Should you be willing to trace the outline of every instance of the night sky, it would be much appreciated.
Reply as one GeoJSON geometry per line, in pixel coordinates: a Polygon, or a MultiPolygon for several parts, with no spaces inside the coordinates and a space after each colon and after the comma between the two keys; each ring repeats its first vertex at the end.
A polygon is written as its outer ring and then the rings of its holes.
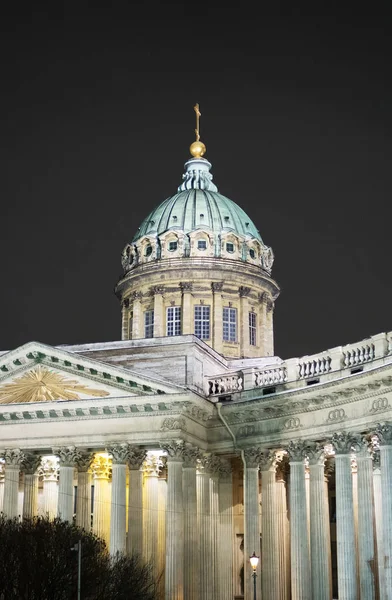
{"type": "Polygon", "coordinates": [[[81,3],[52,3],[48,9],[12,3],[1,8],[0,188],[1,240],[0,349],[11,349],[32,339],[53,345],[118,340],[121,332],[120,305],[112,290],[121,274],[121,252],[149,211],[177,190],[194,136],[194,103],[200,102],[201,134],[219,191],[239,204],[248,213],[275,254],[274,277],[282,288],[275,310],[275,353],[283,358],[309,354],[391,330],[391,247],[390,228],[392,136],[391,21],[382,5],[373,5],[375,17],[350,3],[328,15],[316,15],[302,4],[276,12],[263,12],[263,3],[212,4],[206,3],[81,3]]]}

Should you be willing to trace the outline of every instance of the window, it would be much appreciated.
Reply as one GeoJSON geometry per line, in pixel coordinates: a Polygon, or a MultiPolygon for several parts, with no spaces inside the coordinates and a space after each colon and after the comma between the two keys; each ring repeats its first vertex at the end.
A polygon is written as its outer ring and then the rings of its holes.
{"type": "Polygon", "coordinates": [[[195,335],[201,339],[210,339],[210,306],[199,305],[201,306],[195,306],[194,315],[195,335]]]}
{"type": "Polygon", "coordinates": [[[167,336],[174,336],[181,335],[181,307],[167,307],[167,336]]]}
{"type": "Polygon", "coordinates": [[[198,250],[206,250],[207,248],[207,244],[206,240],[198,240],[198,250]]]}
{"type": "Polygon", "coordinates": [[[145,256],[148,256],[152,254],[152,247],[153,246],[150,245],[146,246],[145,252],[145,256]]]}
{"type": "Polygon", "coordinates": [[[249,312],[249,342],[251,346],[256,346],[256,313],[252,312],[249,312]]]}
{"type": "Polygon", "coordinates": [[[144,318],[145,338],[152,338],[154,333],[154,310],[149,310],[144,312],[144,318]]]}
{"type": "Polygon", "coordinates": [[[224,307],[223,310],[223,340],[225,341],[236,342],[237,316],[237,310],[234,308],[228,308],[224,307]]]}
{"type": "Polygon", "coordinates": [[[226,243],[226,251],[230,253],[233,253],[234,251],[234,244],[232,243],[226,243]]]}
{"type": "Polygon", "coordinates": [[[170,241],[168,245],[168,249],[169,251],[173,251],[177,250],[178,244],[178,242],[176,241],[170,241]]]}
{"type": "Polygon", "coordinates": [[[250,249],[249,252],[250,257],[253,259],[254,259],[256,255],[255,256],[255,251],[254,249],[250,249]]]}

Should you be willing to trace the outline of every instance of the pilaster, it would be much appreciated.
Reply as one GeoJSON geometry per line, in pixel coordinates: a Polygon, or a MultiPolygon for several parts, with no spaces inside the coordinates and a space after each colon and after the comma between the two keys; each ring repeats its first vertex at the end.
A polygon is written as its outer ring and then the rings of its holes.
{"type": "Polygon", "coordinates": [[[153,288],[154,300],[154,337],[161,337],[165,335],[165,326],[164,303],[164,297],[163,299],[164,290],[163,286],[156,286],[153,288]]]}
{"type": "Polygon", "coordinates": [[[217,352],[222,353],[223,349],[223,305],[222,298],[223,282],[212,282],[211,287],[213,294],[213,312],[212,335],[212,346],[217,352]]]}
{"type": "Polygon", "coordinates": [[[143,295],[140,291],[136,291],[131,294],[133,318],[132,319],[132,339],[139,339],[144,337],[144,329],[143,322],[142,307],[141,303],[143,295]]]}
{"type": "Polygon", "coordinates": [[[179,284],[182,294],[182,335],[190,334],[194,333],[193,321],[192,300],[192,290],[193,286],[192,282],[182,282],[179,284]]]}

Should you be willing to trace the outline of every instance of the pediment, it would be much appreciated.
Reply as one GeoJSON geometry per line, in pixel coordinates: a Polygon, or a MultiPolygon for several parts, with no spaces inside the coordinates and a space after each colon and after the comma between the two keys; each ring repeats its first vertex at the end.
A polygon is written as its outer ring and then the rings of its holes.
{"type": "Polygon", "coordinates": [[[146,396],[178,393],[184,391],[181,387],[137,374],[127,369],[121,368],[36,342],[30,342],[18,348],[0,355],[0,405],[11,404],[21,404],[86,400],[94,398],[115,398],[127,396],[146,396]]]}

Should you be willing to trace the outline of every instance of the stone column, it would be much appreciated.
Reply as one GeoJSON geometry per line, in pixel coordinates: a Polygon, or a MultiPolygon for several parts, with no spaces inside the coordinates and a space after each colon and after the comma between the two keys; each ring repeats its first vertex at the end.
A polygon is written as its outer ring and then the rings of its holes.
{"type": "Polygon", "coordinates": [[[103,539],[108,545],[110,538],[110,521],[111,517],[110,510],[110,498],[109,479],[111,475],[111,462],[107,456],[97,454],[91,466],[93,475],[94,487],[93,516],[93,532],[99,537],[103,539]]]}
{"type": "Polygon", "coordinates": [[[129,444],[125,443],[113,444],[108,447],[107,451],[112,459],[112,481],[111,504],[110,539],[109,549],[111,555],[115,555],[119,552],[125,554],[126,548],[126,465],[128,460],[129,444]]]}
{"type": "Polygon", "coordinates": [[[158,576],[158,482],[159,472],[163,465],[162,458],[157,453],[148,452],[143,465],[144,476],[143,503],[143,550],[144,560],[151,563],[155,577],[158,576]]]}
{"type": "Polygon", "coordinates": [[[74,445],[66,447],[53,448],[53,453],[59,457],[59,478],[58,501],[58,509],[57,514],[60,519],[68,522],[72,522],[73,518],[74,499],[73,480],[75,465],[79,456],[79,454],[74,445]]]}
{"type": "Polygon", "coordinates": [[[143,549],[143,503],[142,499],[143,485],[143,473],[141,469],[142,464],[146,457],[146,450],[134,446],[130,447],[128,457],[129,479],[128,523],[127,550],[127,554],[137,554],[142,557],[143,549]]]}
{"type": "Polygon", "coordinates": [[[197,519],[197,498],[196,475],[196,463],[201,451],[197,447],[186,445],[184,451],[183,474],[183,494],[184,516],[184,565],[186,565],[184,572],[184,598],[188,600],[199,600],[200,575],[200,554],[199,535],[197,519]]]}
{"type": "Polygon", "coordinates": [[[197,464],[197,507],[198,527],[200,547],[200,579],[199,596],[200,600],[213,600],[214,582],[214,576],[212,568],[213,560],[211,533],[210,502],[210,487],[209,456],[201,456],[197,464]]]}
{"type": "Polygon", "coordinates": [[[218,552],[219,544],[219,535],[220,531],[219,526],[219,484],[220,472],[222,465],[220,458],[211,454],[209,457],[209,464],[208,468],[210,472],[210,508],[211,530],[212,567],[213,577],[213,597],[218,599],[220,594],[219,589],[219,575],[220,565],[218,552]]]}
{"type": "Polygon", "coordinates": [[[274,305],[272,299],[268,293],[266,292],[260,295],[260,315],[258,335],[259,335],[259,344],[262,356],[273,356],[273,307],[274,305]]]}
{"type": "Polygon", "coordinates": [[[91,531],[91,477],[90,470],[91,464],[95,456],[91,453],[80,452],[76,462],[76,464],[78,471],[78,480],[76,500],[76,525],[83,528],[87,531],[91,531]]]}
{"type": "Polygon", "coordinates": [[[240,300],[239,321],[239,328],[240,355],[241,357],[246,356],[250,346],[249,339],[249,309],[248,296],[250,292],[250,288],[248,287],[240,286],[238,291],[240,300]]]}
{"type": "Polygon", "coordinates": [[[217,571],[219,579],[219,600],[225,600],[233,598],[234,591],[233,586],[234,569],[233,558],[234,531],[233,514],[233,494],[232,471],[231,465],[228,461],[222,460],[221,463],[219,485],[219,520],[218,551],[219,563],[217,567],[217,571]]]}
{"type": "Polygon", "coordinates": [[[38,473],[42,477],[43,483],[43,516],[52,520],[57,516],[58,494],[59,463],[58,457],[53,456],[45,456],[41,458],[41,463],[38,469],[38,473]]]}
{"type": "Polygon", "coordinates": [[[379,448],[374,448],[373,455],[373,484],[374,506],[375,520],[377,556],[378,564],[379,588],[379,596],[381,600],[385,599],[385,592],[384,569],[383,559],[384,555],[383,550],[383,537],[382,514],[382,494],[381,479],[380,456],[379,448]]]}
{"type": "Polygon", "coordinates": [[[382,600],[392,600],[392,423],[384,423],[377,426],[377,434],[379,439],[381,471],[382,501],[383,546],[383,557],[384,571],[383,575],[385,590],[385,596],[382,600]]]}
{"type": "Polygon", "coordinates": [[[163,457],[164,466],[158,479],[158,562],[159,584],[159,590],[158,594],[163,599],[165,595],[165,580],[166,558],[166,530],[167,508],[167,468],[165,459],[163,457]]]}
{"type": "Polygon", "coordinates": [[[337,551],[338,585],[339,600],[358,600],[356,562],[355,534],[354,525],[353,494],[353,489],[351,469],[351,460],[352,446],[355,441],[355,437],[346,432],[339,432],[332,435],[332,441],[335,451],[336,493],[336,517],[337,551]]]}
{"type": "Polygon", "coordinates": [[[376,550],[374,536],[374,526],[373,473],[372,459],[368,440],[364,439],[356,447],[356,455],[358,474],[358,542],[359,564],[360,588],[360,597],[369,600],[375,600],[377,587],[377,567],[376,550]]]}
{"type": "MultiPolygon", "coordinates": [[[[245,450],[243,454],[244,462],[244,582],[245,600],[253,600],[253,587],[252,570],[249,560],[254,551],[260,558],[260,516],[259,493],[259,463],[263,456],[263,450],[260,448],[250,448],[245,450]]],[[[257,577],[256,584],[256,600],[261,600],[261,582],[260,578],[261,566],[260,560],[256,572],[257,577]]]]}
{"type": "Polygon", "coordinates": [[[304,461],[306,452],[306,448],[303,441],[293,441],[289,444],[288,449],[290,464],[290,522],[291,556],[291,572],[292,600],[311,600],[310,572],[308,538],[307,513],[305,479],[305,468],[304,461]]]}
{"type": "Polygon", "coordinates": [[[38,487],[38,475],[37,470],[41,460],[40,456],[33,454],[26,454],[22,465],[22,469],[24,473],[24,483],[23,506],[23,519],[31,519],[37,515],[38,487]]]}
{"type": "Polygon", "coordinates": [[[289,600],[290,596],[290,563],[289,559],[290,553],[289,522],[288,518],[287,497],[286,484],[288,472],[288,463],[287,454],[281,453],[277,465],[276,490],[276,505],[277,527],[278,549],[278,569],[280,581],[280,600],[289,600]]]}
{"type": "Polygon", "coordinates": [[[179,285],[182,292],[182,335],[193,334],[194,332],[192,304],[192,282],[181,282],[179,285]]]}
{"type": "Polygon", "coordinates": [[[154,298],[154,328],[153,337],[161,337],[166,335],[165,326],[164,303],[163,297],[164,291],[164,286],[156,286],[153,288],[154,298]]]}
{"type": "Polygon", "coordinates": [[[3,456],[5,463],[4,491],[3,512],[7,519],[11,519],[18,516],[18,501],[19,481],[20,469],[25,456],[23,452],[19,449],[5,449],[3,456]]]}
{"type": "Polygon", "coordinates": [[[280,600],[281,594],[280,586],[282,582],[279,570],[278,535],[278,528],[276,486],[276,455],[274,451],[265,450],[260,457],[261,485],[261,501],[262,507],[261,530],[262,546],[261,553],[262,559],[261,570],[262,598],[267,598],[270,600],[280,600]]]}
{"type": "Polygon", "coordinates": [[[128,340],[129,338],[129,298],[123,300],[122,305],[122,335],[121,339],[124,340],[128,340]]]}
{"type": "Polygon", "coordinates": [[[144,326],[143,321],[142,308],[141,303],[143,295],[141,292],[135,291],[131,296],[133,304],[132,305],[133,318],[132,319],[132,339],[139,339],[144,337],[144,326]]]}
{"type": "Polygon", "coordinates": [[[4,486],[5,470],[5,466],[4,459],[0,459],[0,512],[4,511],[3,510],[4,496],[4,486]]]}
{"type": "Polygon", "coordinates": [[[222,296],[223,282],[212,282],[211,286],[213,294],[213,312],[212,335],[212,345],[214,349],[218,352],[222,352],[223,344],[223,307],[222,296]]]}
{"type": "Polygon", "coordinates": [[[162,443],[162,447],[167,453],[167,466],[168,470],[167,489],[166,550],[165,591],[165,598],[172,600],[183,600],[184,596],[183,592],[184,558],[184,525],[183,502],[182,473],[183,456],[185,444],[182,440],[172,440],[174,441],[162,443]]]}
{"type": "Polygon", "coordinates": [[[326,502],[324,464],[325,466],[325,454],[323,446],[312,443],[307,446],[307,454],[309,462],[310,482],[310,546],[311,568],[312,600],[331,600],[332,596],[332,591],[330,588],[330,580],[329,559],[330,549],[329,542],[330,538],[329,531],[329,521],[327,518],[326,502]]]}

